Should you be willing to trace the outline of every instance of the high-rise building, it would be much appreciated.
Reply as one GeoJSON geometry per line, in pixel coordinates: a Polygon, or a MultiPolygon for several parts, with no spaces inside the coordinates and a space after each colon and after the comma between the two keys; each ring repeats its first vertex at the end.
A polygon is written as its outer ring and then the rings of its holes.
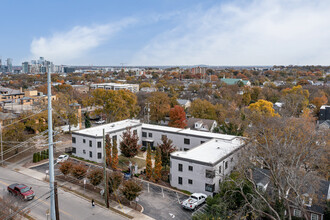
{"type": "Polygon", "coordinates": [[[9,58],[7,60],[7,71],[11,73],[12,73],[12,69],[13,71],[12,66],[12,60],[13,59],[9,58]]]}
{"type": "Polygon", "coordinates": [[[29,73],[29,63],[27,62],[23,62],[22,65],[22,73],[29,73]]]}

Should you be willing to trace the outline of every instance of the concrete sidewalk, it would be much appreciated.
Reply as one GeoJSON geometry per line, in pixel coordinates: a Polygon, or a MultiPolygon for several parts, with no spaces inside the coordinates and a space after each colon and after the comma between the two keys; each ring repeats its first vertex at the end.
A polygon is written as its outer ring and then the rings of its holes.
{"type": "MultiPolygon", "coordinates": [[[[90,201],[92,197],[96,202],[100,204],[104,204],[104,201],[100,194],[86,190],[85,190],[81,187],[72,183],[64,181],[57,179],[58,185],[62,187],[64,190],[74,194],[84,199],[90,201]]],[[[115,201],[111,200],[110,205],[110,207],[116,210],[120,213],[123,213],[129,216],[133,217],[133,219],[140,220],[150,220],[154,219],[144,214],[129,207],[122,205],[115,201]]],[[[16,168],[15,171],[42,181],[49,182],[47,181],[46,180],[46,174],[30,169],[22,167],[18,168],[16,168]]]]}

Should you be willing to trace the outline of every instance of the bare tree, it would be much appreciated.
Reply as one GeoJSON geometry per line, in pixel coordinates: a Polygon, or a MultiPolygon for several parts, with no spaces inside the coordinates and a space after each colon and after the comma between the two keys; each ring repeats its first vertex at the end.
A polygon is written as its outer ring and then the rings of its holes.
{"type": "Polygon", "coordinates": [[[250,141],[242,154],[241,161],[238,168],[242,177],[235,180],[229,180],[236,184],[238,190],[241,194],[246,202],[246,206],[250,207],[254,212],[272,219],[282,219],[285,209],[288,213],[288,218],[291,219],[290,207],[294,206],[301,210],[306,219],[306,199],[315,201],[315,193],[318,189],[321,170],[318,170],[324,162],[319,159],[325,154],[329,155],[329,151],[325,148],[329,142],[329,134],[317,132],[313,123],[304,118],[286,118],[274,117],[272,118],[265,118],[246,130],[250,141]],[[259,168],[263,168],[262,175],[269,179],[269,184],[265,193],[258,187],[253,174],[259,168]],[[253,193],[248,193],[244,192],[245,179],[252,185],[253,193]]]}

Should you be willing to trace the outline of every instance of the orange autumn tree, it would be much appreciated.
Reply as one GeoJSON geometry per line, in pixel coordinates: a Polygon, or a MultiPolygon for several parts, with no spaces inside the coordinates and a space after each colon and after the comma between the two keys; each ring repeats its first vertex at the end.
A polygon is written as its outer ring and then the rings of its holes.
{"type": "Polygon", "coordinates": [[[119,163],[118,156],[118,152],[117,143],[114,139],[112,147],[112,159],[111,166],[113,170],[116,170],[118,167],[118,161],[119,163]]]}
{"type": "Polygon", "coordinates": [[[158,182],[161,178],[162,163],[161,154],[160,148],[157,148],[156,151],[155,159],[154,176],[155,181],[158,182]]]}
{"type": "Polygon", "coordinates": [[[152,175],[152,167],[151,152],[151,148],[149,144],[148,145],[147,149],[146,162],[146,175],[148,179],[150,179],[152,175]]]}
{"type": "Polygon", "coordinates": [[[316,106],[315,113],[317,115],[319,114],[320,108],[323,105],[327,104],[328,100],[324,93],[323,93],[321,97],[316,97],[310,102],[316,106]]]}
{"type": "Polygon", "coordinates": [[[186,127],[187,126],[186,121],[186,114],[183,108],[184,107],[178,106],[180,105],[175,105],[173,109],[172,107],[170,110],[170,120],[168,125],[171,127],[182,128],[186,127]]]}
{"type": "Polygon", "coordinates": [[[112,162],[111,151],[112,146],[111,145],[111,140],[109,134],[107,134],[105,138],[105,142],[106,158],[106,162],[107,166],[111,166],[112,162]]]}

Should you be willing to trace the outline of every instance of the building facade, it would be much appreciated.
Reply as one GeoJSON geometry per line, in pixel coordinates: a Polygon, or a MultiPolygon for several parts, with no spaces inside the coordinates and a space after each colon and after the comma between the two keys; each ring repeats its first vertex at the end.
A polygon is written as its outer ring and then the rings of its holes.
{"type": "Polygon", "coordinates": [[[148,146],[155,147],[162,143],[162,139],[164,136],[173,141],[174,147],[178,150],[171,154],[170,182],[173,187],[192,192],[201,192],[210,195],[218,191],[220,181],[231,172],[236,164],[239,152],[244,143],[236,136],[213,133],[201,131],[140,123],[140,120],[125,120],[72,132],[72,145],[73,155],[89,160],[101,163],[103,162],[103,148],[104,144],[103,137],[103,130],[105,135],[109,135],[112,142],[116,141],[119,154],[120,154],[119,144],[122,140],[123,132],[130,128],[132,133],[136,133],[139,138],[138,144],[142,146],[148,146]]]}
{"type": "Polygon", "coordinates": [[[95,89],[100,88],[107,90],[118,90],[125,89],[130,91],[134,93],[137,93],[139,90],[139,85],[137,84],[129,84],[111,83],[100,83],[96,84],[91,84],[91,89],[95,89]]]}

